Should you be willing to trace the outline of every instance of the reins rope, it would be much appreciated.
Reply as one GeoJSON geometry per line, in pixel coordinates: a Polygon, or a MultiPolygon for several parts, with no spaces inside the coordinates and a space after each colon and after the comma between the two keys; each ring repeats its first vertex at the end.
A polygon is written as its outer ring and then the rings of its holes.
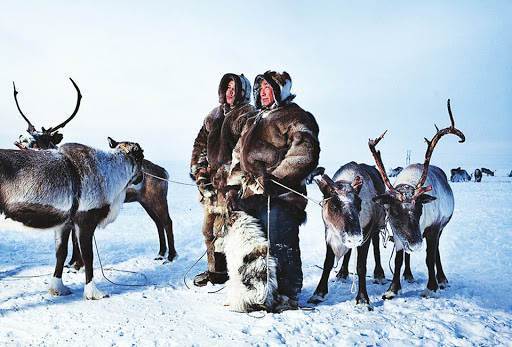
{"type": "MultiPolygon", "coordinates": [[[[165,178],[160,177],[149,173],[143,170],[142,169],[142,173],[145,175],[164,181],[181,185],[191,186],[195,187],[198,185],[196,184],[183,182],[172,180],[165,178]]],[[[206,186],[212,185],[212,183],[207,183],[203,185],[206,186]]]]}
{"type": "Polygon", "coordinates": [[[323,203],[327,200],[331,199],[330,198],[322,200],[323,201],[317,201],[285,185],[273,179],[271,179],[272,182],[294,193],[308,200],[309,200],[318,205],[321,207],[323,207],[323,203]]]}
{"type": "Polygon", "coordinates": [[[113,268],[106,268],[104,269],[103,266],[98,248],[95,237],[93,234],[93,238],[99,263],[100,265],[101,272],[104,279],[112,284],[117,286],[136,287],[144,287],[148,285],[148,279],[146,275],[144,274],[145,273],[126,270],[122,270],[113,268]],[[104,270],[108,270],[114,271],[141,275],[144,278],[145,282],[144,284],[131,284],[117,283],[111,280],[105,275],[104,270]]]}

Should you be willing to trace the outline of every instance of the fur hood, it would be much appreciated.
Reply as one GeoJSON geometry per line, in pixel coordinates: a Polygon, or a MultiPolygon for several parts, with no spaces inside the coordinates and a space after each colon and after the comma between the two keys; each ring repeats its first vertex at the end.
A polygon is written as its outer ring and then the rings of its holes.
{"type": "Polygon", "coordinates": [[[260,92],[261,84],[263,80],[267,81],[270,85],[272,87],[275,99],[274,104],[270,108],[281,106],[290,102],[295,98],[295,95],[291,94],[292,81],[290,75],[286,72],[279,73],[274,71],[269,70],[263,74],[257,75],[254,82],[254,87],[253,92],[255,101],[255,105],[257,109],[263,108],[261,103],[260,92]]]}
{"type": "Polygon", "coordinates": [[[234,106],[245,103],[250,103],[251,99],[251,85],[249,81],[243,74],[239,75],[232,73],[226,73],[221,79],[218,90],[219,102],[222,105],[226,104],[226,100],[225,96],[228,85],[232,79],[235,83],[235,97],[234,106]]]}

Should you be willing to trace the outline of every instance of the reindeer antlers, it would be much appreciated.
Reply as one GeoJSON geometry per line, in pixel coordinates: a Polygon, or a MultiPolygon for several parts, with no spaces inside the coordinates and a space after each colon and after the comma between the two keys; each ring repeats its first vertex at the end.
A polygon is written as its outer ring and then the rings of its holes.
{"type": "Polygon", "coordinates": [[[74,118],[77,113],[80,106],[80,104],[82,96],[80,90],[77,85],[72,78],[69,78],[75,88],[77,92],[77,102],[74,110],[71,116],[62,123],[55,127],[51,127],[46,131],[51,132],[53,132],[63,127],[70,121],[74,118]]]}
{"type": "Polygon", "coordinates": [[[369,139],[368,141],[368,145],[376,163],[377,167],[378,170],[385,184],[389,191],[394,191],[394,188],[390,182],[384,167],[382,160],[380,151],[376,150],[376,146],[382,139],[387,132],[387,130],[377,138],[373,140],[369,139]]]}
{"type": "MultiPolygon", "coordinates": [[[[50,133],[54,132],[63,127],[70,121],[74,118],[78,111],[80,104],[82,96],[80,91],[77,85],[73,79],[69,78],[75,88],[77,92],[77,102],[74,110],[71,116],[62,123],[55,127],[51,127],[46,130],[43,127],[43,132],[50,133]]],[[[17,98],[18,91],[16,89],[14,81],[13,80],[14,97],[18,111],[28,124],[28,129],[27,131],[31,134],[37,130],[35,128],[29,120],[24,114],[21,110],[17,98]]]]}
{"type": "Polygon", "coordinates": [[[430,190],[429,187],[422,187],[426,180],[428,172],[429,164],[433,151],[437,143],[441,137],[447,134],[454,134],[460,138],[459,143],[463,143],[465,140],[465,135],[459,130],[455,128],[455,124],[453,116],[450,105],[450,99],[448,99],[447,104],[448,111],[450,118],[451,122],[451,126],[440,130],[436,126],[436,133],[430,142],[426,137],[425,140],[428,146],[425,156],[425,162],[424,162],[422,175],[419,181],[416,186],[416,191],[415,196],[420,195],[424,192],[430,190]]]}
{"type": "Polygon", "coordinates": [[[35,130],[35,128],[32,124],[24,114],[21,110],[17,98],[18,91],[16,89],[14,81],[13,82],[13,86],[14,92],[13,92],[16,105],[19,112],[24,119],[28,124],[28,128],[27,131],[32,134],[35,130]]]}

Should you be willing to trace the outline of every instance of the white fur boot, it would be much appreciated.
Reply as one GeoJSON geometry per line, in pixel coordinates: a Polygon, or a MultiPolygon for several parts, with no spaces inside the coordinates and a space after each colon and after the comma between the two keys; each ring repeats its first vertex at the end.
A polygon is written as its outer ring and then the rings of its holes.
{"type": "Polygon", "coordinates": [[[67,286],[63,285],[62,279],[60,278],[52,277],[50,284],[49,291],[50,294],[54,296],[64,296],[68,295],[72,293],[70,289],[67,286]]]}
{"type": "Polygon", "coordinates": [[[226,284],[227,294],[226,304],[232,311],[243,312],[262,309],[272,309],[277,289],[276,264],[274,257],[268,257],[267,265],[267,241],[265,237],[265,233],[256,219],[243,212],[237,212],[233,216],[236,221],[228,228],[228,232],[224,239],[224,249],[226,256],[228,271],[230,279],[226,284]]]}
{"type": "Polygon", "coordinates": [[[84,290],[84,299],[89,300],[98,300],[110,296],[97,288],[94,282],[95,281],[92,281],[85,285],[84,290]]]}

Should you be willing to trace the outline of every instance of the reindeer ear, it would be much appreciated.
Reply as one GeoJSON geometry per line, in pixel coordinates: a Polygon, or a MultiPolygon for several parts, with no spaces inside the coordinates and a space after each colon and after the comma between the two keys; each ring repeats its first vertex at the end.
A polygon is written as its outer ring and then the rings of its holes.
{"type": "Polygon", "coordinates": [[[62,140],[63,139],[63,135],[57,132],[53,133],[51,136],[51,140],[54,145],[58,145],[62,140]]]}
{"type": "Polygon", "coordinates": [[[323,175],[325,172],[325,168],[321,167],[316,167],[318,168],[314,169],[306,179],[306,184],[310,184],[313,183],[315,177],[321,175],[323,175]]]}
{"type": "Polygon", "coordinates": [[[116,148],[119,143],[111,138],[112,137],[108,137],[108,140],[110,148],[116,148]]]}
{"type": "Polygon", "coordinates": [[[383,206],[391,204],[393,202],[394,198],[388,194],[385,193],[385,194],[378,195],[372,198],[373,201],[378,204],[383,206]]]}
{"type": "Polygon", "coordinates": [[[314,180],[317,184],[324,197],[330,197],[334,193],[334,189],[331,184],[332,184],[332,181],[327,175],[323,174],[320,179],[314,179],[314,180]]]}
{"type": "Polygon", "coordinates": [[[429,203],[437,199],[436,197],[426,194],[422,194],[415,200],[423,204],[429,203]]]}
{"type": "Polygon", "coordinates": [[[356,176],[352,182],[351,185],[357,194],[359,194],[363,185],[363,180],[360,176],[356,176]]]}

